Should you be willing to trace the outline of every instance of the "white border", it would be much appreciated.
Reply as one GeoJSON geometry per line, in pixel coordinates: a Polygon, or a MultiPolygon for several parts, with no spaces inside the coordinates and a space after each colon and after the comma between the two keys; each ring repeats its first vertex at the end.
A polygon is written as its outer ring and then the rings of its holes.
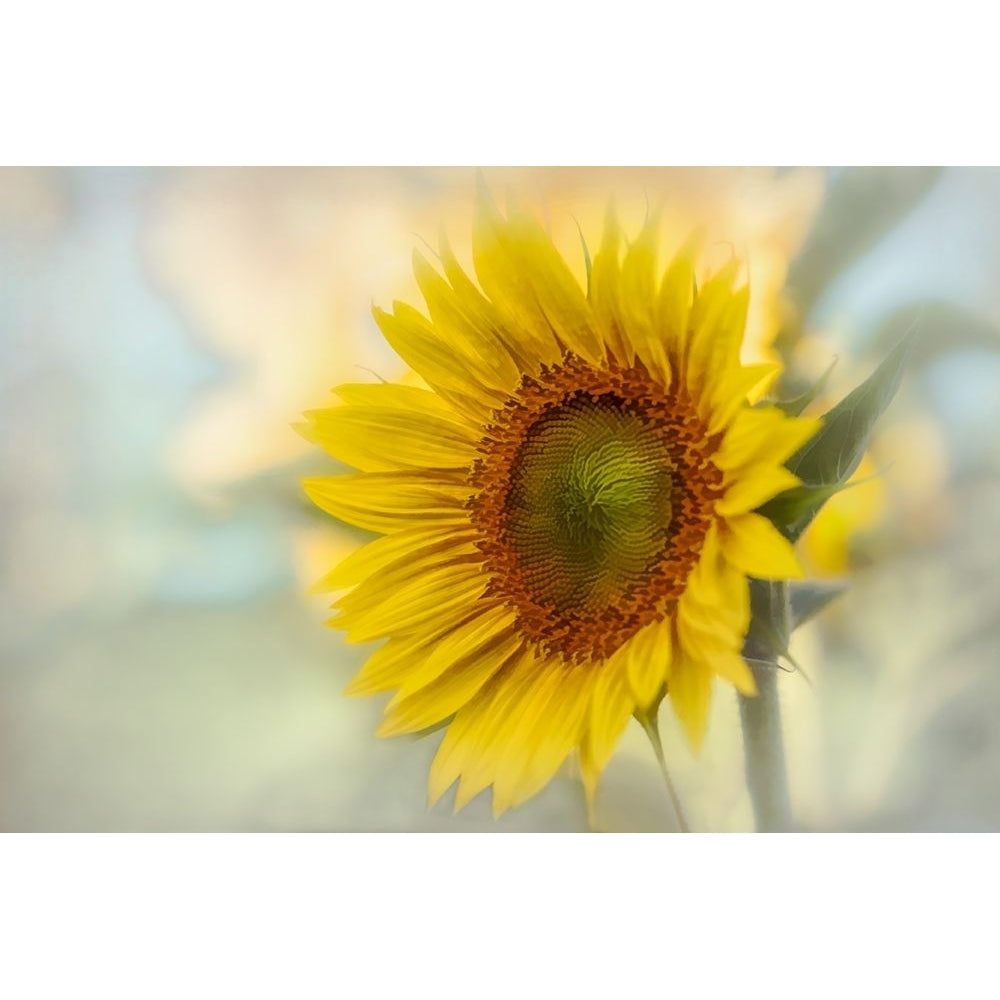
{"type": "Polygon", "coordinates": [[[107,0],[85,5],[40,0],[6,12],[0,76],[6,115],[0,135],[0,163],[213,163],[700,164],[996,162],[994,38],[988,7],[955,0],[946,9],[872,1],[825,4],[766,1],[652,5],[623,0],[609,8],[518,0],[490,6],[461,2],[326,4],[290,0],[279,7],[209,0],[137,5],[107,0]]]}
{"type": "Polygon", "coordinates": [[[0,996],[18,998],[77,996],[126,997],[510,997],[747,996],[986,996],[995,993],[996,837],[975,835],[647,836],[530,835],[493,837],[412,835],[7,836],[0,842],[3,960],[0,964],[0,996]]]}

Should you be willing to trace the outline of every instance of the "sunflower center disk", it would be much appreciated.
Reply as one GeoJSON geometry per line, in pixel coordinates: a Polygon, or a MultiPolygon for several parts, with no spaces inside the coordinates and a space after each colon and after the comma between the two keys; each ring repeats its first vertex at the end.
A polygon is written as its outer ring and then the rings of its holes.
{"type": "Polygon", "coordinates": [[[706,431],[686,396],[665,391],[638,362],[628,369],[612,363],[598,369],[569,354],[560,365],[544,368],[537,377],[527,377],[485,434],[470,474],[470,517],[490,580],[488,593],[514,608],[523,637],[547,652],[573,662],[602,661],[647,625],[663,618],[681,593],[695,563],[712,517],[713,501],[720,495],[721,475],[712,463],[706,431]]]}
{"type": "Polygon", "coordinates": [[[561,613],[594,611],[642,586],[668,541],[672,512],[672,465],[659,440],[640,415],[629,411],[623,401],[610,394],[595,397],[578,392],[548,412],[532,426],[510,469],[510,484],[506,505],[506,526],[510,544],[517,555],[526,588],[542,603],[561,613]]]}

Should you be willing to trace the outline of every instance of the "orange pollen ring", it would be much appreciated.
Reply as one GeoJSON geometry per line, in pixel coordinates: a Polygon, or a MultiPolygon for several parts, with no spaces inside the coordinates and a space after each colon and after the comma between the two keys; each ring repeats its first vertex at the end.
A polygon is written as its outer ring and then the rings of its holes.
{"type": "Polygon", "coordinates": [[[478,446],[479,455],[470,469],[469,482],[474,491],[467,504],[490,581],[487,593],[515,609],[520,633],[547,654],[572,662],[604,661],[643,628],[670,615],[697,561],[713,518],[714,503],[722,494],[722,474],[711,459],[718,441],[710,437],[689,396],[681,389],[664,389],[638,360],[629,368],[612,361],[599,369],[568,353],[560,364],[543,367],[537,377],[524,376],[514,395],[494,416],[478,446]],[[667,481],[670,502],[662,506],[663,526],[639,573],[620,577],[628,583],[617,587],[618,577],[605,575],[603,588],[583,592],[574,581],[561,582],[557,588],[539,585],[538,570],[528,563],[528,554],[538,562],[537,553],[527,553],[519,525],[532,514],[523,512],[523,489],[518,493],[526,462],[537,461],[539,435],[570,410],[576,414],[591,412],[618,421],[632,433],[641,433],[646,456],[654,453],[667,481]]]}

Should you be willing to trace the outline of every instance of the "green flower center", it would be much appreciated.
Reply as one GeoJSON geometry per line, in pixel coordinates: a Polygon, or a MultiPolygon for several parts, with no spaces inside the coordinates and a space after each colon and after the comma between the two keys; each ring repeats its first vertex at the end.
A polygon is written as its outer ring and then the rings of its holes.
{"type": "Polygon", "coordinates": [[[622,400],[611,393],[595,397],[580,391],[541,416],[530,430],[512,464],[506,506],[509,542],[518,556],[525,583],[540,602],[559,610],[591,610],[643,586],[668,541],[672,513],[673,471],[670,459],[653,427],[622,400]]]}

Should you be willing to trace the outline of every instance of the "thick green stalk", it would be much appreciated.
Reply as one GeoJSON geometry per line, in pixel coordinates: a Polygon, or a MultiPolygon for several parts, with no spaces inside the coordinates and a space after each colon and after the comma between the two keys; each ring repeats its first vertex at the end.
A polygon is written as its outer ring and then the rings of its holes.
{"type": "Polygon", "coordinates": [[[756,680],[758,691],[757,697],[739,697],[744,743],[745,769],[757,830],[761,832],[778,832],[792,829],[778,692],[777,652],[787,648],[789,633],[789,618],[787,589],[784,583],[751,581],[752,620],[744,649],[744,655],[756,680]]]}

